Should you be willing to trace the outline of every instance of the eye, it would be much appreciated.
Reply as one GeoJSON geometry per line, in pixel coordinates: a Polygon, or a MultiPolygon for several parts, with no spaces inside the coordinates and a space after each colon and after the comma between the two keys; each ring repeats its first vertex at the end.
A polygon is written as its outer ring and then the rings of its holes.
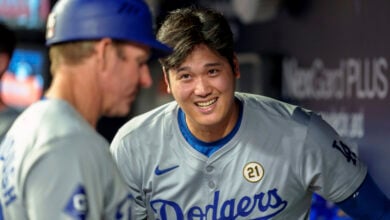
{"type": "Polygon", "coordinates": [[[138,60],[137,62],[138,68],[143,68],[143,67],[148,65],[148,61],[146,60],[138,60]]]}
{"type": "Polygon", "coordinates": [[[208,72],[209,75],[215,75],[219,73],[219,70],[217,69],[210,69],[208,72]]]}
{"type": "Polygon", "coordinates": [[[191,75],[187,73],[181,73],[183,74],[179,74],[178,77],[179,80],[189,80],[191,77],[191,75]]]}
{"type": "Polygon", "coordinates": [[[139,65],[139,67],[142,67],[147,65],[147,62],[140,62],[139,65]]]}

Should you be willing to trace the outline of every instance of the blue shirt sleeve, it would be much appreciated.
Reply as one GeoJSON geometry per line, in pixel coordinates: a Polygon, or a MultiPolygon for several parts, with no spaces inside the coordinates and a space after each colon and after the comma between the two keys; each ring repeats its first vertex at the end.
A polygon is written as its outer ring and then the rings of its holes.
{"type": "Polygon", "coordinates": [[[384,194],[377,186],[369,174],[367,174],[366,178],[358,189],[349,197],[345,200],[335,204],[338,206],[347,214],[355,219],[374,220],[390,220],[390,200],[384,194]]]}

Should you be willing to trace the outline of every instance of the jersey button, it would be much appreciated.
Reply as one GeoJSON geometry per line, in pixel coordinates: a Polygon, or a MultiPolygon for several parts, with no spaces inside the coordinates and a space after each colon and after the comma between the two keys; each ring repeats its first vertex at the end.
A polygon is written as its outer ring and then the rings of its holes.
{"type": "Polygon", "coordinates": [[[207,172],[209,173],[213,171],[214,169],[215,168],[211,166],[207,166],[206,169],[207,172]]]}
{"type": "Polygon", "coordinates": [[[213,189],[214,187],[215,189],[215,182],[211,181],[208,183],[208,186],[213,189]]]}

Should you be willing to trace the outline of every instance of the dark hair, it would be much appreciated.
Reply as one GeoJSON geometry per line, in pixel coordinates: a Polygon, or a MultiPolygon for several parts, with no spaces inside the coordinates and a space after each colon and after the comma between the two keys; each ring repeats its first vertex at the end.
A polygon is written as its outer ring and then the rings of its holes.
{"type": "Polygon", "coordinates": [[[17,43],[15,32],[5,25],[6,24],[0,23],[0,53],[6,53],[9,55],[10,59],[16,46],[16,41],[17,43]]]}
{"type": "Polygon", "coordinates": [[[157,36],[158,40],[166,44],[174,49],[174,51],[171,55],[159,59],[160,63],[167,71],[172,68],[177,68],[183,63],[185,59],[192,51],[194,47],[200,44],[204,44],[227,59],[233,70],[234,70],[234,65],[233,61],[234,57],[234,49],[233,34],[228,22],[222,14],[214,10],[197,6],[189,7],[175,10],[169,13],[159,29],[157,36]]]}

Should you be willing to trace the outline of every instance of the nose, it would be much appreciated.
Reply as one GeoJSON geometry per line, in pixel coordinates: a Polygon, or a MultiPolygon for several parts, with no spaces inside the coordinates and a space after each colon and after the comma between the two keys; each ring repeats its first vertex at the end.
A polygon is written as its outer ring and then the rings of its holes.
{"type": "Polygon", "coordinates": [[[199,77],[196,81],[195,89],[194,93],[199,96],[204,96],[202,97],[209,95],[211,93],[211,89],[209,84],[207,80],[202,77],[199,77]]]}
{"type": "Polygon", "coordinates": [[[141,70],[140,77],[140,86],[143,88],[147,88],[151,87],[152,83],[153,83],[153,81],[151,76],[149,67],[147,65],[141,70]]]}

